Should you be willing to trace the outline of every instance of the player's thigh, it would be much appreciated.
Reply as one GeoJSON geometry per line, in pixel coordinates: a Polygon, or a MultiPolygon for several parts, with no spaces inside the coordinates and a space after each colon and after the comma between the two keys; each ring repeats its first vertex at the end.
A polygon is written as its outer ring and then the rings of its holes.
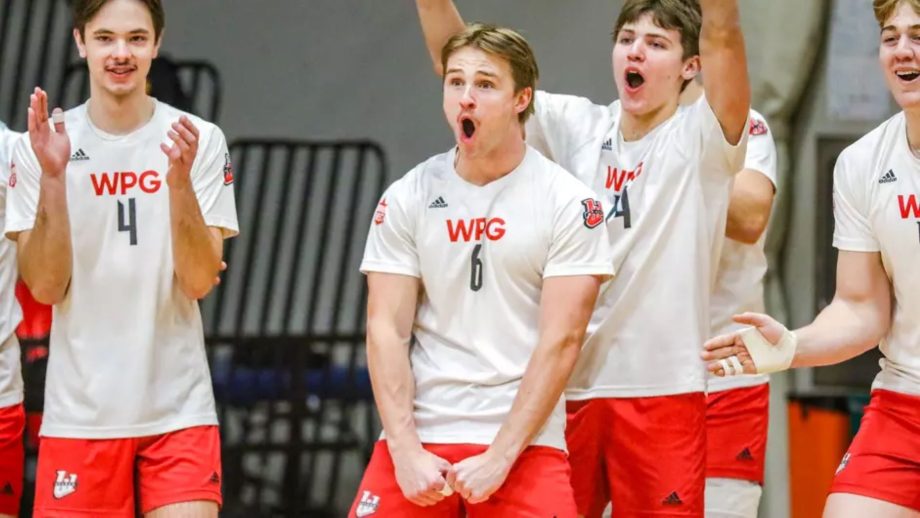
{"type": "Polygon", "coordinates": [[[867,517],[880,518],[920,518],[920,511],[882,500],[866,496],[846,493],[832,493],[827,498],[823,514],[823,518],[863,518],[867,517]]]}
{"type": "Polygon", "coordinates": [[[759,483],[763,482],[768,423],[769,385],[763,384],[758,386],[739,388],[712,393],[708,397],[706,417],[707,448],[706,463],[707,467],[706,474],[707,478],[739,479],[759,483]]]}
{"type": "Polygon", "coordinates": [[[7,516],[17,516],[19,512],[19,504],[23,487],[24,460],[23,432],[25,425],[25,415],[22,403],[0,409],[0,517],[7,516]]]}
{"type": "Polygon", "coordinates": [[[612,456],[607,459],[608,473],[614,516],[702,516],[704,508],[706,436],[705,431],[705,396],[702,392],[667,396],[625,398],[617,399],[612,422],[613,432],[610,436],[612,456]]]}
{"type": "Polygon", "coordinates": [[[133,518],[135,510],[134,485],[134,460],[136,441],[131,439],[91,440],[43,437],[40,446],[36,478],[34,518],[82,517],[133,518]]]}
{"type": "MultiPolygon", "coordinates": [[[[221,491],[221,465],[219,429],[215,426],[199,426],[179,430],[140,440],[137,455],[137,483],[141,511],[146,515],[157,509],[169,509],[177,504],[210,502],[214,506],[192,505],[191,509],[204,508],[218,508],[222,504],[221,491]]],[[[186,514],[170,514],[167,516],[186,516],[186,514]]],[[[189,506],[179,506],[180,510],[189,506]]],[[[195,514],[187,516],[200,516],[195,514]]]]}
{"type": "Polygon", "coordinates": [[[727,478],[707,478],[705,493],[705,518],[757,518],[759,504],[762,493],[762,488],[759,484],[746,480],[727,478]]]}
{"type": "Polygon", "coordinates": [[[571,470],[564,452],[554,448],[542,446],[532,446],[525,449],[518,459],[502,486],[485,502],[466,506],[469,518],[513,517],[518,518],[574,518],[578,517],[570,481],[571,470]]]}
{"type": "Polygon", "coordinates": [[[218,503],[211,501],[186,501],[162,506],[144,514],[144,518],[217,518],[219,509],[218,503]]]}
{"type": "Polygon", "coordinates": [[[566,430],[566,441],[569,455],[568,460],[571,467],[571,483],[579,515],[583,518],[599,518],[605,505],[609,500],[609,486],[606,474],[605,462],[607,429],[610,425],[607,409],[611,400],[598,398],[584,401],[567,401],[566,406],[567,417],[566,430]]]}

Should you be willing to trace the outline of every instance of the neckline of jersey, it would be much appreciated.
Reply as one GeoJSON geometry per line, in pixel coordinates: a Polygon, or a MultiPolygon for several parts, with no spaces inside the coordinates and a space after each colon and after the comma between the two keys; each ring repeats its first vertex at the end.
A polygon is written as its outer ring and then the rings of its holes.
{"type": "Polygon", "coordinates": [[[113,142],[122,142],[132,140],[138,136],[143,134],[149,129],[153,127],[153,123],[157,118],[161,112],[161,103],[155,98],[150,97],[154,103],[154,110],[150,118],[143,124],[129,133],[120,135],[112,134],[100,129],[93,122],[88,111],[89,99],[82,106],[82,113],[89,128],[97,137],[103,140],[113,142]]]}

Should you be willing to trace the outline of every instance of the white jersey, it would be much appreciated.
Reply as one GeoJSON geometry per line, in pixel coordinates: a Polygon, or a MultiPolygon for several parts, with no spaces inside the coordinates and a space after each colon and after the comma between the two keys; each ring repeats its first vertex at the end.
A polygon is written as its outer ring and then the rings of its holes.
{"type": "MultiPolygon", "coordinates": [[[[764,250],[765,232],[755,244],[746,244],[726,238],[723,245],[711,299],[712,337],[727,333],[746,327],[731,320],[733,315],[745,312],[764,312],[763,278],[767,270],[767,260],[764,250]]],[[[765,176],[776,186],[776,151],[773,139],[766,121],[761,114],[751,109],[751,118],[747,149],[743,169],[755,171],[765,176]]],[[[769,381],[769,375],[748,375],[719,377],[708,374],[707,388],[710,393],[737,388],[757,386],[769,381]]]]}
{"type": "MultiPolygon", "coordinates": [[[[22,312],[15,296],[15,285],[18,275],[15,243],[0,237],[0,408],[6,407],[20,403],[23,399],[23,385],[21,375],[21,365],[20,350],[15,331],[22,319],[22,312]]],[[[8,129],[0,121],[0,226],[6,219],[6,202],[10,171],[12,146],[19,134],[8,129]]]]}
{"type": "MultiPolygon", "coordinates": [[[[508,414],[539,336],[539,310],[543,279],[556,276],[612,275],[613,269],[603,223],[604,212],[590,190],[529,146],[521,164],[508,175],[479,187],[462,180],[453,167],[456,150],[430,158],[389,187],[379,205],[369,235],[361,271],[400,274],[419,278],[423,287],[413,329],[415,341],[409,356],[416,385],[414,415],[419,437],[424,443],[461,443],[490,444],[508,414]]],[[[564,449],[565,402],[562,397],[533,444],[564,449]]]]}
{"type": "MultiPolygon", "coordinates": [[[[73,254],[72,276],[65,298],[53,307],[44,417],[41,432],[43,436],[81,438],[123,438],[154,435],[194,426],[218,424],[204,346],[202,322],[197,302],[184,295],[176,281],[172,251],[168,186],[166,182],[168,159],[159,146],[168,141],[167,132],[180,115],[187,115],[200,131],[199,149],[190,174],[206,225],[221,228],[228,237],[238,232],[229,156],[224,136],[216,126],[158,101],[151,121],[124,137],[107,134],[92,125],[85,104],[65,113],[72,155],[66,170],[67,199],[73,254]]],[[[39,192],[40,168],[26,134],[16,145],[5,233],[11,236],[34,227],[39,192]]]]}
{"type": "Polygon", "coordinates": [[[911,394],[920,395],[920,267],[920,160],[910,150],[907,138],[905,115],[900,112],[844,150],[837,160],[834,173],[834,207],[835,227],[833,245],[842,251],[865,252],[879,252],[886,273],[891,282],[893,299],[890,329],[879,345],[884,357],[880,362],[881,371],[874,380],[873,387],[911,394]]]}
{"type": "Polygon", "coordinates": [[[594,189],[596,195],[608,206],[607,222],[618,276],[602,290],[588,329],[586,342],[566,392],[567,399],[576,400],[610,397],[646,397],[705,391],[705,370],[699,351],[710,330],[709,296],[716,269],[719,245],[723,237],[732,177],[743,165],[747,132],[735,147],[727,143],[718,121],[705,98],[678,111],[637,142],[623,142],[620,131],[621,109],[619,101],[607,106],[595,105],[583,98],[537,92],[536,115],[527,126],[527,140],[594,189]]]}

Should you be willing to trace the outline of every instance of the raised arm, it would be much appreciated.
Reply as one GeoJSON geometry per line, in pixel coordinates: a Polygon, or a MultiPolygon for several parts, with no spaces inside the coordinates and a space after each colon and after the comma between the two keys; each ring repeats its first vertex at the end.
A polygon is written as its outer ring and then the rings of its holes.
{"type": "Polygon", "coordinates": [[[369,294],[367,310],[367,359],[375,400],[387,440],[387,445],[395,467],[397,482],[407,499],[421,506],[433,505],[445,497],[441,492],[445,484],[444,474],[451,467],[448,462],[424,450],[418,437],[413,412],[415,389],[415,381],[410,367],[409,352],[412,328],[418,303],[419,279],[413,276],[370,272],[367,276],[369,294]]]}
{"type": "Polygon", "coordinates": [[[452,36],[462,31],[465,25],[453,1],[449,0],[415,0],[427,48],[432,61],[435,73],[439,76],[443,76],[441,60],[441,51],[443,47],[452,36]]]}
{"type": "Polygon", "coordinates": [[[772,182],[761,172],[750,169],[745,169],[735,177],[730,199],[725,235],[729,238],[747,244],[753,244],[758,241],[766,228],[771,213],[774,194],[774,187],[772,182]]]}
{"type": "Polygon", "coordinates": [[[733,144],[737,143],[743,135],[750,106],[750,88],[744,43],[737,0],[701,0],[702,16],[702,24],[700,36],[700,52],[703,75],[703,81],[706,97],[716,116],[728,141],[733,144]]]}
{"type": "Polygon", "coordinates": [[[584,335],[602,279],[592,276],[560,276],[545,279],[541,296],[539,342],[528,364],[510,412],[491,445],[485,453],[467,459],[455,465],[447,480],[453,488],[471,503],[483,502],[502,485],[515,461],[543,426],[557,403],[574,366],[583,342],[584,335]]]}
{"type": "MultiPolygon", "coordinates": [[[[891,289],[878,252],[840,251],[838,258],[835,296],[831,304],[824,308],[811,324],[790,333],[783,325],[766,315],[755,313],[747,313],[736,317],[736,321],[754,326],[773,348],[791,347],[789,368],[829,365],[839,363],[859,355],[875,346],[886,334],[890,325],[891,289]]],[[[703,355],[705,360],[713,362],[708,369],[718,375],[724,375],[724,367],[717,361],[736,355],[746,373],[763,372],[763,366],[752,360],[750,351],[739,333],[731,333],[707,341],[703,355]]]]}
{"type": "MultiPolygon", "coordinates": [[[[39,168],[37,205],[34,205],[34,224],[30,230],[8,234],[11,239],[17,240],[17,255],[20,274],[36,300],[45,304],[56,304],[64,298],[72,273],[72,249],[66,191],[66,167],[70,157],[70,140],[66,131],[63,111],[55,109],[54,119],[49,119],[47,97],[44,91],[37,88],[30,98],[28,114],[29,140],[39,168]],[[54,131],[50,128],[54,121],[54,131]]],[[[30,195],[27,191],[27,179],[23,178],[18,190],[14,182],[8,197],[18,207],[17,214],[24,218],[29,202],[24,199],[30,195]]],[[[34,164],[26,164],[24,149],[20,148],[14,161],[19,162],[23,177],[34,164]]]]}

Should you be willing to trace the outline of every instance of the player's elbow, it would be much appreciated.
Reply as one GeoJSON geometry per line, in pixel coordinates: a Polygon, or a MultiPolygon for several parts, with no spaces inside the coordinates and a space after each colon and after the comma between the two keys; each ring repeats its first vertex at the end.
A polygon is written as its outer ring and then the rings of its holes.
{"type": "Polygon", "coordinates": [[[738,223],[728,237],[734,240],[750,245],[757,243],[766,229],[768,221],[766,217],[752,216],[738,222],[738,223]]]}
{"type": "Polygon", "coordinates": [[[64,299],[66,292],[66,285],[60,286],[54,283],[42,282],[31,284],[26,283],[34,299],[41,304],[50,305],[55,305],[59,303],[64,299]]]}
{"type": "Polygon", "coordinates": [[[182,276],[178,276],[179,286],[182,292],[191,299],[198,300],[205,298],[211,291],[214,285],[214,280],[217,276],[216,272],[212,275],[208,276],[205,274],[201,275],[194,279],[182,276]]]}

